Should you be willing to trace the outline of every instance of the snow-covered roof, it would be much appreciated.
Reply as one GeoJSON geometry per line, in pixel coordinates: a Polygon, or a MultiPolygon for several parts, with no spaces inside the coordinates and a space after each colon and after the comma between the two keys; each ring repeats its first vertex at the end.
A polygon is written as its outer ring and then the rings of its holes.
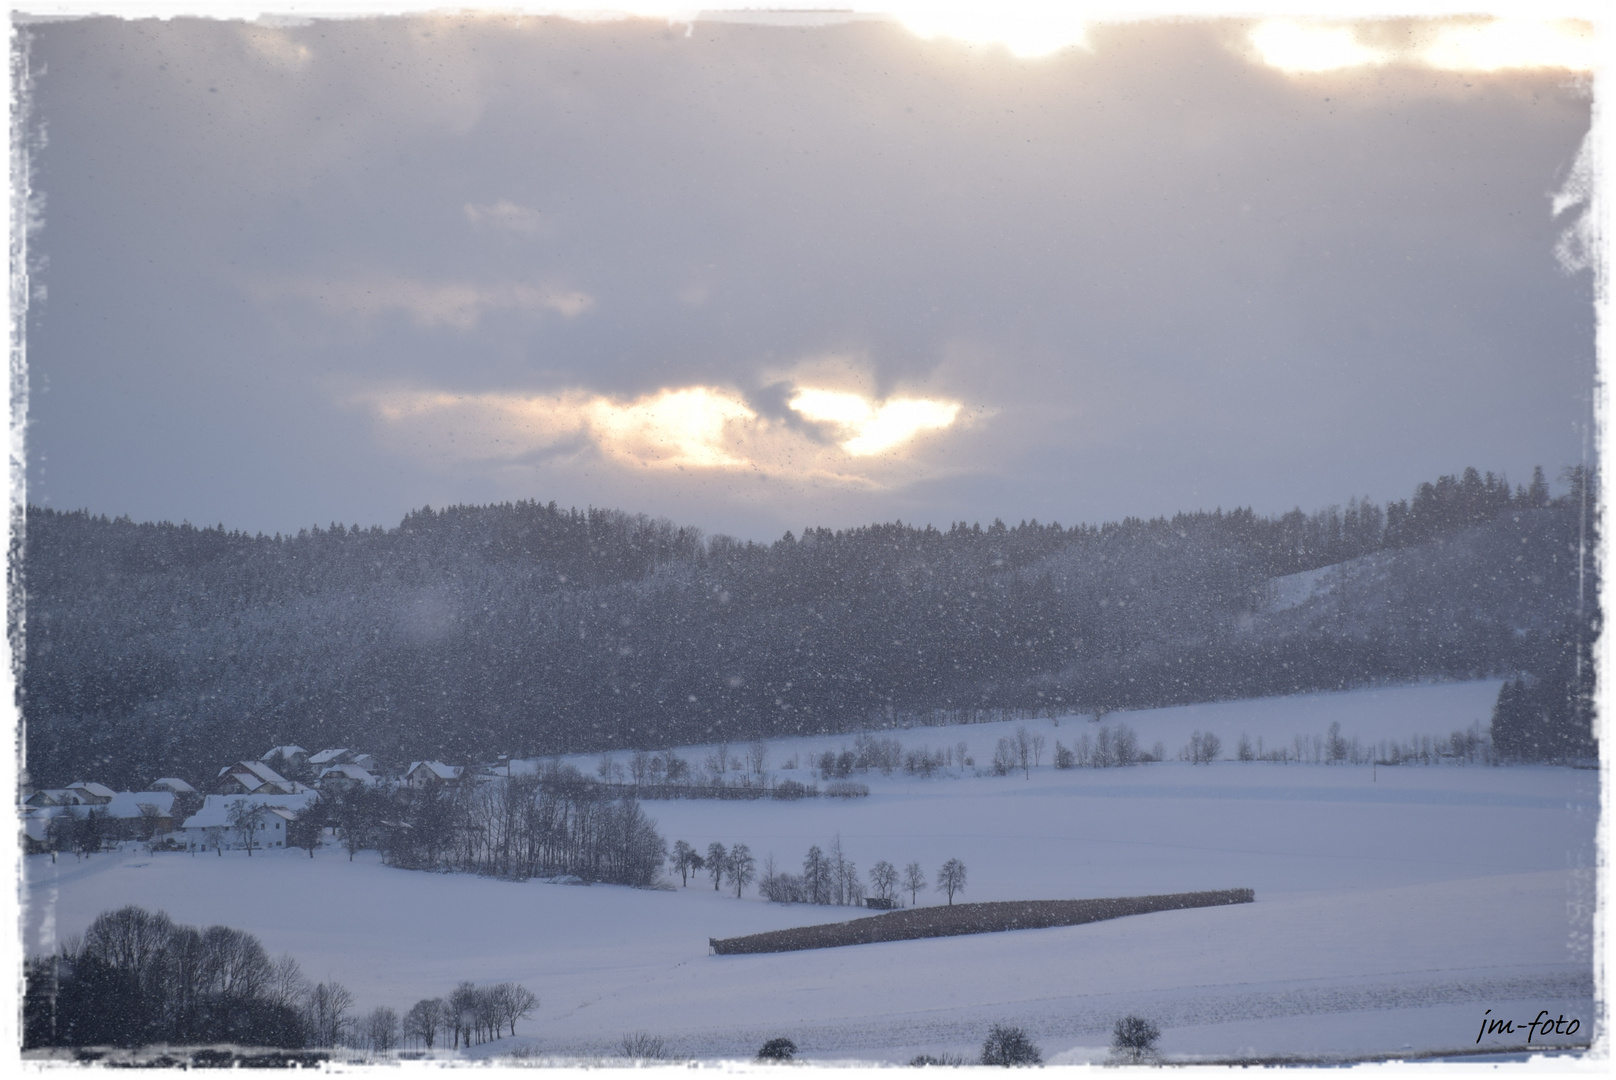
{"type": "Polygon", "coordinates": [[[439,779],[444,780],[453,780],[459,778],[464,768],[460,766],[452,766],[436,761],[421,761],[412,763],[405,776],[413,776],[420,769],[424,769],[439,779]]]}
{"type": "Polygon", "coordinates": [[[282,809],[294,814],[317,802],[317,796],[313,791],[295,795],[208,795],[199,812],[186,819],[183,825],[184,829],[221,827],[230,828],[229,808],[240,801],[270,809],[282,809]]]}
{"type": "Polygon", "coordinates": [[[331,764],[343,756],[352,753],[344,747],[335,749],[327,749],[313,755],[308,760],[311,765],[318,766],[331,764]]]}
{"type": "Polygon", "coordinates": [[[301,747],[294,744],[275,747],[261,756],[261,761],[267,762],[276,758],[289,759],[297,755],[307,755],[308,751],[301,747]]]}
{"type": "Polygon", "coordinates": [[[268,765],[260,761],[243,761],[239,764],[256,775],[264,783],[282,784],[287,783],[286,779],[268,765]]]}
{"type": "Polygon", "coordinates": [[[141,805],[148,805],[154,807],[160,816],[171,816],[175,797],[174,793],[165,791],[148,791],[144,792],[116,792],[111,801],[102,808],[112,818],[138,818],[142,816],[141,805]]]}
{"type": "Polygon", "coordinates": [[[157,779],[152,785],[153,789],[167,789],[175,793],[195,793],[195,789],[182,779],[174,777],[166,777],[157,779]]]}
{"type": "Polygon", "coordinates": [[[324,770],[319,774],[322,781],[331,776],[339,776],[368,784],[375,783],[375,777],[361,766],[351,764],[335,765],[324,770]]]}
{"type": "Polygon", "coordinates": [[[117,793],[103,784],[92,782],[75,782],[69,788],[82,791],[96,798],[105,799],[110,799],[117,793]]]}

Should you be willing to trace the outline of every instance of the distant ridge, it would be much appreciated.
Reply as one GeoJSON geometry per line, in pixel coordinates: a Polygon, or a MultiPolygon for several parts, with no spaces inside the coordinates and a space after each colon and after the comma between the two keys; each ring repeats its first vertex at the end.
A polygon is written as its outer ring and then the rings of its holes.
{"type": "Polygon", "coordinates": [[[568,510],[535,501],[411,512],[395,529],[333,527],[274,537],[27,508],[19,579],[26,591],[21,692],[30,782],[51,787],[91,774],[119,788],[176,775],[196,784],[230,761],[279,745],[361,746],[385,759],[455,761],[638,749],[1229,700],[1434,678],[1545,676],[1592,639],[1594,582],[1578,580],[1588,542],[1578,473],[1568,494],[1552,498],[1540,475],[1524,489],[1473,469],[1419,487],[1411,500],[1263,517],[1243,508],[1071,527],[1050,523],[809,529],[768,544],[746,543],[615,510],[568,510]],[[1333,565],[1305,594],[1280,596],[1276,579],[1333,565]]]}

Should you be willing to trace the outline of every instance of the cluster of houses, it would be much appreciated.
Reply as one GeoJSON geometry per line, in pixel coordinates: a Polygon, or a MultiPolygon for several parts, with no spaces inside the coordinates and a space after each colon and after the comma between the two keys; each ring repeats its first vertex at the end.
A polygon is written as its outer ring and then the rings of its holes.
{"type": "Polygon", "coordinates": [[[117,792],[97,782],[77,782],[64,788],[35,789],[25,795],[20,809],[27,851],[53,850],[61,845],[62,825],[98,819],[94,837],[116,840],[138,840],[191,852],[220,851],[248,846],[238,805],[256,806],[254,848],[285,848],[289,823],[323,797],[331,798],[356,788],[429,790],[459,783],[466,776],[498,775],[501,764],[470,769],[434,761],[413,761],[407,769],[395,770],[373,755],[340,747],[311,753],[296,745],[276,746],[260,758],[238,760],[220,768],[205,792],[176,777],[159,778],[143,792],[117,792]]]}

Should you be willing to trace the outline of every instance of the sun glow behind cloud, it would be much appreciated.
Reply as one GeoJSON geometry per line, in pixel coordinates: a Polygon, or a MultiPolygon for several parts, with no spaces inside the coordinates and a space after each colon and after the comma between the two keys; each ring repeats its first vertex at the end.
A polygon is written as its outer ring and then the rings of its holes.
{"type": "Polygon", "coordinates": [[[1389,52],[1364,46],[1358,41],[1354,27],[1321,25],[1280,20],[1268,20],[1251,29],[1250,39],[1265,63],[1288,73],[1314,73],[1353,67],[1385,64],[1393,57],[1389,52]]]}
{"type": "Polygon", "coordinates": [[[449,463],[576,459],[594,455],[620,465],[643,469],[702,471],[743,470],[776,477],[876,488],[906,481],[925,469],[914,453],[919,437],[954,426],[960,415],[961,403],[917,398],[895,398],[879,403],[852,392],[798,387],[788,406],[811,423],[829,425],[839,441],[828,443],[781,420],[760,415],[737,390],[689,385],[625,401],[580,390],[534,396],[494,393],[460,395],[434,391],[399,390],[364,393],[356,399],[380,421],[383,438],[397,449],[449,463]]]}
{"type": "Polygon", "coordinates": [[[924,39],[945,38],[979,46],[1001,46],[1020,59],[1032,59],[1047,56],[1070,47],[1087,47],[1087,20],[1074,12],[1069,5],[1041,5],[1030,10],[1012,5],[952,4],[932,4],[896,8],[891,15],[909,31],[924,39]]]}
{"type": "Polygon", "coordinates": [[[873,456],[906,444],[921,432],[948,428],[957,419],[961,406],[956,402],[907,398],[891,399],[877,407],[872,401],[856,393],[814,388],[801,388],[788,403],[789,407],[810,421],[832,425],[847,438],[839,445],[853,457],[873,456]]]}

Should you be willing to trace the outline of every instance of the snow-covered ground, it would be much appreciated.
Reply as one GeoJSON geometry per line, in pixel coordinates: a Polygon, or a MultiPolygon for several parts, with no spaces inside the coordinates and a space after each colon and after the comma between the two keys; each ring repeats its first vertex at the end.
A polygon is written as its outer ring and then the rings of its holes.
{"type": "MultiPolygon", "coordinates": [[[[897,739],[905,749],[943,750],[964,743],[977,771],[988,769],[998,740],[1022,727],[1044,737],[1043,766],[1049,766],[1057,740],[1070,747],[1086,734],[1092,742],[1100,727],[1126,725],[1136,733],[1140,751],[1149,752],[1158,741],[1172,760],[1197,731],[1215,733],[1222,742],[1221,757],[1233,759],[1241,735],[1267,750],[1293,750],[1296,738],[1322,738],[1336,722],[1343,740],[1358,739],[1366,748],[1387,740],[1403,743],[1426,736],[1445,741],[1453,731],[1487,730],[1501,684],[1498,679],[1454,683],[1430,683],[1112,712],[1097,724],[1090,715],[1066,715],[1055,718],[872,731],[878,737],[897,739]]],[[[813,761],[826,751],[835,753],[855,747],[855,735],[841,734],[769,739],[768,769],[781,778],[814,781],[813,761]]],[[[716,744],[678,748],[677,752],[698,768],[715,752],[716,744]]],[[[561,759],[591,776],[596,772],[602,755],[574,755],[561,759]]],[[[727,744],[731,759],[745,758],[746,744],[727,744]]],[[[627,754],[610,755],[620,767],[628,764],[627,754]]],[[[538,762],[518,763],[531,770],[538,762]]]]}
{"type": "MultiPolygon", "coordinates": [[[[773,955],[709,957],[706,939],[853,916],[854,909],[775,905],[714,890],[706,878],[670,891],[506,881],[387,869],[368,851],[352,862],[339,850],[198,856],[135,854],[28,860],[25,944],[31,953],[84,928],[97,913],[130,902],[163,909],[182,922],[231,924],[256,932],[272,953],[293,952],[311,977],[342,981],[365,1009],[444,994],[460,981],[520,980],[542,996],[542,1007],[517,1035],[471,1053],[608,1054],[629,1031],[661,1035],[678,1054],[749,1057],[770,1036],[789,1036],[808,1059],[906,1060],[919,1052],[975,1054],[991,1023],[1022,1025],[1052,1060],[1102,1057],[1112,1022],[1129,1012],[1160,1024],[1164,1053],[1191,1055],[1355,1053],[1473,1048],[1484,1014],[1527,1021],[1543,1010],[1581,1019],[1580,1042],[1593,1028],[1592,936],[1598,773],[1547,767],[1368,767],[1222,762],[1053,771],[1047,752],[1031,777],[867,775],[868,798],[762,802],[647,802],[668,841],[741,843],[795,871],[808,847],[835,839],[864,872],[878,859],[935,867],[954,856],[970,869],[965,900],[1086,897],[1241,887],[1256,889],[1256,904],[1162,913],[1084,926],[773,955]]],[[[1198,730],[1284,740],[1338,723],[1364,738],[1444,733],[1486,716],[1498,684],[1494,682],[1390,689],[1121,714],[1147,746],[1198,730]]],[[[907,746],[969,743],[981,763],[1010,724],[893,732],[907,746]]],[[[847,742],[826,737],[771,742],[771,765],[847,742]]],[[[1053,741],[1094,725],[1071,718],[1026,723],[1053,741]]]]}

